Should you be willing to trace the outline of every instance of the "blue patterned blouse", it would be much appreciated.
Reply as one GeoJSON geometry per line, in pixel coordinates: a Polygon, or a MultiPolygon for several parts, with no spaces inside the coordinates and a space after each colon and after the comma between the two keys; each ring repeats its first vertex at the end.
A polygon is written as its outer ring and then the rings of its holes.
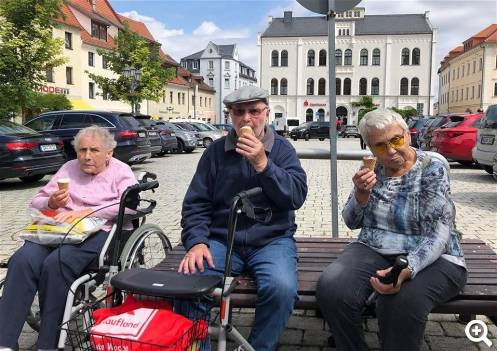
{"type": "Polygon", "coordinates": [[[382,166],[378,165],[375,171],[377,176],[377,182],[371,193],[368,203],[362,207],[356,201],[354,189],[350,195],[342,213],[346,225],[352,229],[362,228],[357,241],[370,247],[381,254],[388,255],[406,254],[410,265],[414,271],[412,277],[439,258],[440,256],[458,265],[465,267],[464,255],[457,235],[455,231],[453,217],[453,204],[450,198],[450,186],[448,172],[442,160],[431,156],[422,151],[416,150],[417,160],[409,172],[399,177],[386,177],[382,166]]]}

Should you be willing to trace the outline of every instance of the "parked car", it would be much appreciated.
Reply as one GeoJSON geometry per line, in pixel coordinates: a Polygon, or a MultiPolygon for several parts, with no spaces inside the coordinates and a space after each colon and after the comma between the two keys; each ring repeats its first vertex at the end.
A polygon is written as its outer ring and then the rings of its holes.
{"type": "Polygon", "coordinates": [[[472,151],[472,155],[474,160],[486,170],[489,174],[493,174],[493,163],[494,157],[497,153],[497,105],[491,105],[487,108],[486,112],[482,118],[480,126],[477,135],[477,142],[472,151]]]}
{"type": "Polygon", "coordinates": [[[482,114],[469,114],[453,115],[449,116],[449,122],[441,127],[434,130],[431,141],[432,150],[436,151],[448,159],[456,161],[462,164],[471,164],[474,162],[472,156],[472,150],[476,143],[476,137],[482,114]]]}
{"type": "Polygon", "coordinates": [[[184,152],[189,153],[195,150],[197,146],[197,141],[198,139],[195,133],[184,129],[179,126],[169,122],[159,121],[155,124],[162,130],[169,130],[174,133],[177,140],[176,152],[180,153],[184,152]]]}
{"type": "Polygon", "coordinates": [[[151,152],[152,156],[156,156],[163,155],[162,150],[162,143],[160,135],[160,131],[154,126],[154,122],[151,120],[151,116],[147,115],[134,115],[135,118],[141,127],[142,127],[146,130],[147,136],[150,141],[151,147],[151,152]]]}
{"type": "Polygon", "coordinates": [[[424,131],[420,145],[421,150],[433,150],[434,146],[431,145],[431,141],[433,134],[434,130],[444,125],[450,121],[450,115],[441,115],[443,116],[438,116],[431,120],[429,126],[428,123],[426,129],[424,129],[424,131]]]}
{"type": "Polygon", "coordinates": [[[493,160],[493,168],[492,166],[493,172],[493,177],[496,181],[497,179],[497,153],[496,153],[493,160]]]}
{"type": "Polygon", "coordinates": [[[40,180],[47,174],[54,173],[65,163],[66,159],[63,150],[63,144],[61,139],[55,136],[47,135],[43,135],[25,126],[5,120],[0,120],[0,179],[11,178],[19,178],[24,182],[28,183],[40,180]]]}
{"type": "Polygon", "coordinates": [[[181,124],[188,124],[192,126],[196,132],[200,135],[201,141],[201,146],[207,147],[214,141],[222,137],[223,137],[223,133],[218,129],[207,123],[196,121],[189,121],[187,122],[178,122],[181,124]]]}
{"type": "Polygon", "coordinates": [[[133,115],[126,113],[99,111],[65,110],[67,111],[57,111],[44,113],[24,124],[27,126],[45,135],[51,134],[58,136],[63,140],[64,146],[64,150],[68,159],[76,158],[76,153],[72,144],[75,135],[82,129],[92,125],[96,125],[107,128],[114,134],[117,145],[114,151],[114,157],[129,164],[141,162],[151,157],[151,145],[144,128],[139,125],[133,115]]]}
{"type": "Polygon", "coordinates": [[[230,131],[234,129],[232,125],[230,124],[213,124],[213,126],[222,131],[223,135],[227,135],[230,131]]]}
{"type": "Polygon", "coordinates": [[[424,126],[427,121],[431,119],[430,118],[429,116],[425,117],[421,116],[416,117],[412,118],[407,122],[408,126],[411,137],[411,146],[418,148],[420,147],[419,141],[419,137],[421,130],[424,126]]]}
{"type": "Polygon", "coordinates": [[[344,138],[354,137],[356,138],[360,137],[359,131],[356,125],[346,125],[341,134],[344,138]]]}
{"type": "Polygon", "coordinates": [[[306,122],[291,130],[289,134],[290,138],[294,140],[303,139],[307,140],[316,138],[322,141],[329,136],[329,122],[306,122]]]}
{"type": "Polygon", "coordinates": [[[171,123],[183,130],[188,131],[194,134],[197,139],[197,141],[196,145],[199,146],[203,146],[202,139],[201,135],[200,134],[192,125],[187,122],[183,122],[171,121],[171,123]]]}
{"type": "Polygon", "coordinates": [[[158,131],[161,139],[162,147],[161,153],[158,155],[161,156],[169,152],[170,153],[177,149],[178,145],[178,141],[176,137],[176,134],[173,129],[166,126],[157,121],[153,121],[153,124],[158,131]]]}

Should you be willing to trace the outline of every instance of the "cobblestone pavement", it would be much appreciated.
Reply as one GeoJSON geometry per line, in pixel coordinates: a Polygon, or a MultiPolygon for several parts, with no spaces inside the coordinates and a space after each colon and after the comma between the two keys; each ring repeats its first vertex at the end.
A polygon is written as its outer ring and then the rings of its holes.
{"type": "MultiPolygon", "coordinates": [[[[475,238],[482,239],[497,250],[497,184],[485,171],[472,167],[465,167],[452,162],[451,167],[452,194],[457,208],[456,224],[466,238],[475,238]]],[[[180,212],[182,200],[203,150],[199,149],[190,154],[172,155],[152,159],[140,165],[132,166],[136,173],[145,170],[156,173],[159,177],[160,187],[153,197],[159,201],[157,208],[148,221],[159,225],[170,237],[173,242],[179,242],[180,226],[180,212]]],[[[331,219],[330,206],[329,160],[301,160],[308,176],[309,193],[305,205],[297,212],[298,236],[330,236],[331,219]]],[[[27,221],[26,206],[40,187],[50,178],[46,176],[44,180],[34,185],[26,185],[14,179],[0,181],[0,222],[2,229],[0,255],[0,261],[5,261],[22,242],[17,238],[19,231],[27,221]]],[[[290,321],[287,329],[281,339],[279,350],[326,350],[328,334],[322,320],[314,317],[311,311],[297,311],[290,321]]],[[[423,350],[452,350],[456,348],[463,350],[491,350],[482,343],[479,345],[471,343],[464,335],[464,325],[457,322],[455,315],[430,315],[430,320],[427,326],[423,350]]],[[[340,211],[352,187],[351,178],[360,165],[360,161],[338,161],[338,191],[340,211]]],[[[373,350],[379,348],[376,319],[365,322],[368,343],[373,350]]],[[[19,342],[21,350],[32,350],[37,335],[26,326],[19,342]]],[[[237,314],[235,324],[241,327],[243,333],[248,332],[253,314],[251,310],[244,310],[237,314]]],[[[314,148],[329,148],[328,142],[313,140],[292,142],[297,149],[314,148]]],[[[359,139],[339,139],[338,149],[359,149],[359,139]]],[[[340,236],[353,237],[359,232],[350,230],[346,227],[340,217],[339,230],[340,236]]],[[[494,344],[491,349],[497,350],[497,327],[489,323],[490,337],[494,344]]]]}

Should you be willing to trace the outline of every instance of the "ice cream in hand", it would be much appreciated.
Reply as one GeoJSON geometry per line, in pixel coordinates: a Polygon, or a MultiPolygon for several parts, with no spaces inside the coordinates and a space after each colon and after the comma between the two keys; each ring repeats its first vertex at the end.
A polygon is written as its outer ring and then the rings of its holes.
{"type": "Polygon", "coordinates": [[[373,171],[374,171],[376,162],[376,157],[372,156],[373,155],[363,156],[363,161],[364,167],[365,167],[373,171]]]}
{"type": "Polygon", "coordinates": [[[253,129],[250,126],[246,125],[247,126],[242,126],[239,130],[239,137],[244,137],[250,135],[254,135],[253,129]]]}
{"type": "Polygon", "coordinates": [[[68,178],[61,178],[57,180],[57,182],[59,190],[66,189],[70,188],[69,187],[70,179],[68,178]]]}

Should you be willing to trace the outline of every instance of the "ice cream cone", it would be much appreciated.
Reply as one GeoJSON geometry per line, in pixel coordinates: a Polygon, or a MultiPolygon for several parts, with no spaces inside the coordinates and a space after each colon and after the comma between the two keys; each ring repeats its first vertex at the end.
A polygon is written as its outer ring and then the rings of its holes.
{"type": "Polygon", "coordinates": [[[249,126],[248,125],[241,127],[239,131],[239,135],[240,137],[244,137],[250,135],[254,135],[253,129],[249,126]]]}
{"type": "Polygon", "coordinates": [[[376,157],[372,156],[365,156],[363,157],[363,161],[364,167],[365,167],[373,171],[374,171],[376,162],[376,157]]]}
{"type": "Polygon", "coordinates": [[[60,178],[62,179],[58,179],[57,182],[59,190],[66,189],[70,188],[69,187],[70,179],[68,178],[60,178]]]}

